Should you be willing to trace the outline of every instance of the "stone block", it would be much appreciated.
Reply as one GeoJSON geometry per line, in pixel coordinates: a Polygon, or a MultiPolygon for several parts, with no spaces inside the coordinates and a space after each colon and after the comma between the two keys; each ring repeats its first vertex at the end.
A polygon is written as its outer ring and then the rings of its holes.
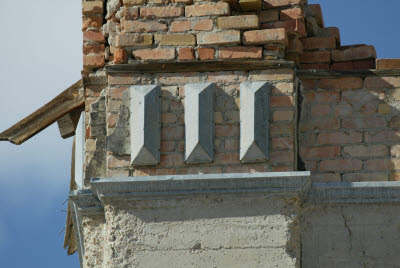
{"type": "Polygon", "coordinates": [[[188,163],[203,163],[212,162],[214,158],[214,110],[215,88],[213,83],[201,83],[197,84],[187,84],[185,87],[185,107],[186,105],[185,114],[185,161],[188,163]]]}
{"type": "Polygon", "coordinates": [[[270,99],[269,95],[272,88],[272,85],[266,82],[263,81],[259,82],[247,82],[241,83],[240,88],[241,101],[240,102],[240,160],[243,162],[253,162],[264,161],[269,158],[269,153],[268,149],[269,143],[269,116],[270,99]]]}
{"type": "Polygon", "coordinates": [[[161,112],[160,105],[161,87],[154,85],[146,85],[144,86],[134,86],[130,87],[131,101],[131,114],[130,118],[131,138],[131,161],[133,165],[155,165],[159,163],[160,155],[159,157],[160,145],[160,116],[161,112]]]}

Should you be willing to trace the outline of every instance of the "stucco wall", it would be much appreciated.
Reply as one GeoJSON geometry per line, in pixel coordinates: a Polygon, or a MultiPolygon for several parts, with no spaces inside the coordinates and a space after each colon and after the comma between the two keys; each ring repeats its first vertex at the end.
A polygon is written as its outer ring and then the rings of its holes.
{"type": "Polygon", "coordinates": [[[291,200],[287,198],[260,196],[262,197],[225,197],[186,199],[128,201],[117,201],[107,202],[105,206],[105,216],[106,222],[104,227],[100,216],[86,218],[83,225],[85,230],[85,255],[84,267],[101,267],[101,263],[106,267],[286,267],[295,267],[300,252],[292,247],[299,244],[299,235],[297,221],[297,199],[291,200]],[[109,247],[111,254],[104,254],[109,247]]]}
{"type": "Polygon", "coordinates": [[[400,246],[399,242],[400,236],[400,205],[379,204],[375,205],[365,205],[331,206],[307,207],[304,212],[302,226],[302,267],[310,268],[319,267],[336,267],[345,268],[372,267],[376,268],[381,267],[389,268],[400,267],[400,246]]]}

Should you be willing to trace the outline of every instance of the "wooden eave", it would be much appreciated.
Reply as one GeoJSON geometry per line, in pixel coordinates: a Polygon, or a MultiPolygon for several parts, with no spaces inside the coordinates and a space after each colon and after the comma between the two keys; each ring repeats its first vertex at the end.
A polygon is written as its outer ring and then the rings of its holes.
{"type": "Polygon", "coordinates": [[[81,79],[68,88],[48,103],[36,111],[0,134],[0,141],[9,141],[14,144],[19,145],[35,135],[55,122],[68,113],[83,106],[85,102],[83,80],[81,79]]]}

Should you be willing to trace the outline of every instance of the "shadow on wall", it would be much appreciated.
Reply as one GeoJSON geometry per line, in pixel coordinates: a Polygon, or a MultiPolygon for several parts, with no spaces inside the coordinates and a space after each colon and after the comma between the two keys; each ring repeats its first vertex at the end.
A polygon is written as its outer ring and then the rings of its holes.
{"type": "Polygon", "coordinates": [[[400,180],[400,115],[400,77],[391,76],[379,77],[372,73],[368,74],[363,77],[352,76],[342,77],[303,78],[301,92],[303,99],[301,106],[301,114],[299,126],[300,157],[305,169],[312,172],[312,182],[338,182],[377,181],[400,180]]]}

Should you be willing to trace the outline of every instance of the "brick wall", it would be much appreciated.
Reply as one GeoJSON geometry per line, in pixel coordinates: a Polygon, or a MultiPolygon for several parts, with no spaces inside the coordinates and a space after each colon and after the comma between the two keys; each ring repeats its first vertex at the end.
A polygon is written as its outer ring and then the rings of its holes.
{"type": "Polygon", "coordinates": [[[398,180],[399,176],[400,162],[398,162],[400,138],[399,130],[400,122],[399,112],[400,98],[400,77],[369,76],[365,77],[349,76],[351,77],[325,77],[317,79],[302,79],[302,92],[301,117],[299,125],[300,139],[300,156],[305,165],[305,169],[313,171],[313,180],[325,182],[342,181],[377,181],[398,180]]]}
{"type": "Polygon", "coordinates": [[[254,59],[258,60],[284,58],[286,47],[289,47],[287,58],[294,58],[298,53],[299,38],[306,37],[305,15],[303,9],[306,0],[263,0],[260,7],[252,8],[245,3],[239,5],[239,0],[214,1],[170,0],[112,0],[106,1],[96,0],[94,1],[83,1],[82,6],[83,15],[84,65],[85,70],[92,70],[108,64],[117,64],[152,61],[200,61],[254,59]]]}
{"type": "MultiPolygon", "coordinates": [[[[294,144],[295,126],[294,122],[295,112],[293,70],[289,69],[273,69],[260,71],[252,71],[189,73],[177,74],[173,73],[153,74],[139,74],[135,76],[131,74],[113,74],[109,76],[109,87],[107,91],[107,160],[108,176],[132,176],[179,174],[253,172],[276,171],[288,171],[295,170],[295,153],[294,144]],[[124,104],[124,93],[131,84],[156,84],[161,86],[162,94],[161,136],[160,165],[148,167],[131,167],[130,162],[130,155],[122,148],[114,145],[114,141],[124,140],[120,133],[129,133],[129,123],[126,113],[130,108],[124,104]],[[239,161],[239,144],[240,130],[239,125],[240,83],[246,81],[268,81],[274,85],[271,94],[271,112],[272,120],[270,126],[270,157],[269,161],[258,163],[244,164],[239,161]],[[185,106],[185,94],[184,85],[188,83],[199,83],[202,82],[212,82],[216,84],[215,104],[215,162],[208,164],[184,164],[184,148],[185,142],[184,111],[191,108],[185,106]]],[[[129,138],[124,142],[129,144],[129,138]]]]}

